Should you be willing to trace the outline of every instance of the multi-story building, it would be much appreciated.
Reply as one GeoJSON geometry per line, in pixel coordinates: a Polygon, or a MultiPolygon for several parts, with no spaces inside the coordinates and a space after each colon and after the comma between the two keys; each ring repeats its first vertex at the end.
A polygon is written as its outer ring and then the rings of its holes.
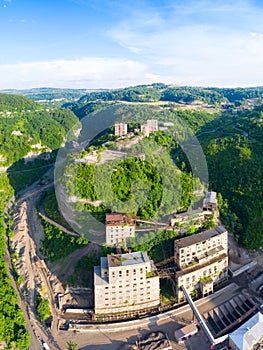
{"type": "Polygon", "coordinates": [[[106,214],[106,244],[109,246],[114,246],[126,245],[127,238],[131,238],[135,236],[135,221],[131,218],[128,217],[127,214],[123,213],[109,213],[111,214],[106,214]]]}
{"type": "Polygon", "coordinates": [[[127,134],[127,124],[123,123],[116,123],[115,126],[115,136],[123,136],[127,134]]]}
{"type": "Polygon", "coordinates": [[[156,269],[153,263],[149,258],[146,252],[134,252],[134,253],[110,255],[106,257],[101,257],[101,265],[94,268],[95,315],[102,315],[133,312],[145,309],[157,308],[160,304],[159,287],[159,277],[156,269]]]}
{"type": "Polygon", "coordinates": [[[184,301],[184,295],[180,288],[183,284],[189,293],[200,290],[203,296],[213,293],[213,287],[223,279],[227,277],[228,271],[228,233],[223,226],[218,226],[211,229],[194,235],[175,240],[174,245],[175,264],[176,264],[178,270],[176,273],[177,295],[179,301],[184,301]]]}
{"type": "Polygon", "coordinates": [[[158,120],[154,120],[155,119],[151,120],[147,120],[147,124],[142,124],[141,127],[141,132],[144,133],[144,134],[147,138],[150,134],[151,133],[158,131],[158,120]]]}
{"type": "Polygon", "coordinates": [[[149,127],[147,124],[142,124],[141,127],[141,131],[144,135],[145,137],[149,137],[150,134],[149,127]]]}
{"type": "Polygon", "coordinates": [[[152,133],[158,131],[158,120],[152,119],[151,120],[147,120],[147,124],[149,129],[149,132],[152,133]]]}

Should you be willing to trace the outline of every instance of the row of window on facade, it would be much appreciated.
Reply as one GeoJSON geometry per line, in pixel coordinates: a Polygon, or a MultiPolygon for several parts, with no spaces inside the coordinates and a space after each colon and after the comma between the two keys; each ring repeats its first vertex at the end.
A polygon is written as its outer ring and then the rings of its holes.
{"type": "MultiPolygon", "coordinates": [[[[216,245],[221,243],[221,241],[218,237],[217,243],[216,240],[209,242],[208,240],[208,245],[206,248],[206,241],[202,241],[202,247],[200,242],[198,245],[197,243],[195,247],[197,252],[201,252],[201,250],[206,250],[208,248],[215,247],[216,245]]],[[[184,257],[185,254],[185,252],[187,257],[191,255],[191,254],[194,255],[197,253],[195,252],[190,253],[190,247],[186,247],[188,248],[181,248],[180,251],[181,256],[184,257]]]]}
{"type": "MultiPolygon", "coordinates": [[[[212,268],[208,268],[210,269],[207,271],[208,270],[203,271],[203,277],[205,277],[211,275],[212,273],[212,268]],[[208,275],[207,274],[208,272],[208,275]]],[[[196,280],[196,275],[193,275],[192,278],[192,282],[195,282],[196,280]]],[[[190,281],[190,277],[186,277],[186,283],[189,283],[190,281]]],[[[217,266],[214,266],[214,273],[218,272],[217,271],[217,266]]],[[[181,283],[185,282],[184,281],[183,279],[184,278],[180,279],[181,283]]],[[[224,263],[224,266],[228,265],[227,264],[226,260],[224,263]]]]}
{"type": "MultiPolygon", "coordinates": [[[[144,268],[140,268],[140,270],[138,269],[133,269],[133,275],[136,275],[137,273],[137,272],[141,274],[144,274],[142,273],[147,272],[147,265],[144,270],[144,268]]],[[[122,277],[123,276],[122,272],[124,271],[119,270],[121,271],[117,271],[119,272],[119,277],[122,277]]],[[[126,276],[130,276],[130,270],[126,270],[126,276]]],[[[113,278],[116,277],[115,271],[113,271],[111,275],[113,278]]]]}
{"type": "MultiPolygon", "coordinates": [[[[123,299],[124,298],[116,300],[115,298],[110,299],[112,300],[106,299],[105,300],[105,306],[114,306],[122,304],[130,303],[125,301],[128,299],[125,300],[123,299]]],[[[133,304],[137,304],[139,302],[148,301],[152,299],[150,298],[152,297],[148,296],[147,297],[143,294],[140,295],[144,297],[139,299],[141,300],[138,300],[134,298],[133,300],[133,304]]]]}

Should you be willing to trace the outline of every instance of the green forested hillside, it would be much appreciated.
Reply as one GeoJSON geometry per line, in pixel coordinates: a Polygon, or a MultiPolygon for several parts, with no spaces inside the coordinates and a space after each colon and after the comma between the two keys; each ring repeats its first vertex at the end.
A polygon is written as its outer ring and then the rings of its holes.
{"type": "Polygon", "coordinates": [[[247,88],[213,88],[182,86],[170,86],[163,84],[153,84],[151,85],[144,85],[115,90],[97,91],[90,92],[82,97],[75,103],[69,105],[76,114],[82,116],[93,111],[95,107],[98,108],[102,105],[111,101],[138,102],[156,102],[161,101],[174,102],[182,104],[191,104],[196,100],[209,104],[232,103],[239,105],[246,99],[253,99],[257,98],[262,100],[263,96],[263,87],[247,88]],[[94,106],[94,101],[97,104],[94,106]]]}
{"type": "MultiPolygon", "coordinates": [[[[137,90],[137,101],[145,90],[158,90],[162,96],[172,93],[174,97],[169,96],[169,100],[182,100],[186,95],[190,96],[189,102],[197,98],[205,100],[214,103],[220,101],[235,103],[239,109],[227,109],[211,114],[204,111],[186,110],[176,110],[171,107],[156,113],[155,106],[135,105],[131,112],[126,104],[118,108],[124,116],[122,120],[127,122],[131,120],[135,123],[142,123],[148,118],[158,119],[160,125],[165,122],[174,122],[174,127],[168,128],[176,139],[180,141],[183,129],[177,119],[183,120],[197,136],[205,154],[209,172],[209,188],[223,194],[224,202],[221,212],[222,220],[236,236],[240,243],[251,249],[257,249],[263,245],[262,223],[263,207],[262,179],[263,169],[263,135],[262,131],[263,119],[262,95],[263,91],[262,87],[254,88],[221,89],[217,88],[184,88],[161,86],[144,86],[121,90],[96,93],[84,96],[75,107],[82,106],[76,110],[80,118],[85,116],[86,107],[91,106],[96,110],[96,104],[100,109],[104,101],[111,99],[112,95],[120,97],[129,90],[137,90]],[[97,102],[90,102],[95,98],[101,99],[97,102]],[[254,99],[251,104],[250,99],[254,99]]],[[[181,157],[180,152],[175,152],[176,163],[183,169],[190,170],[186,156],[181,157]]],[[[158,99],[162,99],[162,97],[156,95],[158,99]]]]}
{"type": "Polygon", "coordinates": [[[220,192],[227,201],[232,213],[229,217],[225,209],[226,203],[222,209],[222,217],[229,226],[241,243],[248,248],[253,249],[257,249],[263,245],[263,185],[262,181],[263,167],[263,106],[255,108],[253,111],[243,111],[238,114],[227,114],[213,121],[210,126],[216,132],[208,134],[203,134],[199,136],[204,149],[209,168],[211,188],[220,192]]]}
{"type": "Polygon", "coordinates": [[[0,109],[5,111],[0,116],[0,152],[2,165],[9,165],[19,160],[29,152],[34,150],[38,147],[43,147],[43,152],[49,149],[53,150],[59,148],[67,132],[77,121],[76,117],[71,111],[64,109],[59,109],[49,110],[41,107],[25,97],[5,94],[0,94],[0,109]]]}
{"type": "MultiPolygon", "coordinates": [[[[47,150],[52,151],[60,146],[66,133],[72,125],[76,123],[77,119],[71,111],[58,109],[47,111],[37,104],[24,97],[5,94],[0,94],[0,165],[1,169],[0,176],[0,283],[1,287],[0,300],[0,342],[4,341],[8,349],[17,349],[24,350],[28,349],[30,338],[25,326],[25,320],[22,312],[18,305],[17,295],[12,287],[10,278],[4,257],[6,252],[4,218],[4,211],[8,202],[13,195],[15,190],[20,189],[38,179],[40,175],[48,169],[45,159],[39,160],[35,162],[29,162],[26,164],[22,158],[35,148],[31,146],[38,144],[43,148],[38,148],[37,151],[43,152],[47,150]],[[10,168],[5,172],[7,166],[10,168]]],[[[52,160],[52,158],[49,162],[49,167],[52,160]]]]}

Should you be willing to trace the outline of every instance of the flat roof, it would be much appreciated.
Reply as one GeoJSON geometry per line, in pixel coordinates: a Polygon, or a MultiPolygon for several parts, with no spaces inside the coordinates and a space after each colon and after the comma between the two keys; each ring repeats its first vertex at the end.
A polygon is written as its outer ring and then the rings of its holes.
{"type": "Polygon", "coordinates": [[[116,222],[126,222],[127,218],[127,214],[123,213],[109,213],[107,214],[106,215],[106,225],[107,223],[116,222]]]}
{"type": "Polygon", "coordinates": [[[225,232],[226,232],[226,229],[222,226],[217,226],[217,227],[207,230],[203,232],[199,233],[189,236],[183,238],[177,239],[174,241],[174,245],[178,247],[178,248],[182,248],[193,245],[198,243],[209,239],[225,232]]]}
{"type": "MultiPolygon", "coordinates": [[[[108,267],[126,266],[135,265],[147,262],[151,261],[150,260],[146,252],[132,252],[134,253],[118,254],[112,255],[108,255],[107,258],[108,267]]],[[[102,263],[102,259],[101,257],[101,261],[102,263]]]]}
{"type": "Polygon", "coordinates": [[[94,285],[98,286],[99,285],[108,285],[108,278],[104,277],[103,279],[101,276],[101,267],[99,266],[94,266],[94,285]]]}
{"type": "Polygon", "coordinates": [[[236,344],[238,348],[242,350],[246,350],[251,349],[252,346],[256,344],[262,338],[263,334],[263,316],[259,311],[257,314],[252,317],[246,322],[241,326],[233,332],[229,334],[229,338],[236,344]]]}
{"type": "Polygon", "coordinates": [[[217,198],[216,200],[217,194],[217,192],[216,192],[210,191],[212,192],[207,192],[205,197],[204,199],[204,203],[210,203],[217,204],[217,198]]]}
{"type": "Polygon", "coordinates": [[[198,332],[198,329],[196,325],[192,323],[193,324],[186,325],[188,326],[183,327],[176,331],[174,333],[176,339],[179,339],[183,337],[187,337],[188,335],[193,334],[198,332]]]}
{"type": "Polygon", "coordinates": [[[109,226],[123,226],[127,224],[129,226],[135,226],[135,223],[133,218],[127,217],[129,216],[125,213],[109,213],[107,214],[106,215],[106,225],[109,226]]]}

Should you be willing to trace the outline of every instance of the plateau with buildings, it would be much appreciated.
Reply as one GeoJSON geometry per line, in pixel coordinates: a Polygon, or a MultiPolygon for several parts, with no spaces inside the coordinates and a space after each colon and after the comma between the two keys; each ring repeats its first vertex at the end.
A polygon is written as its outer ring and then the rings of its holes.
{"type": "MultiPolygon", "coordinates": [[[[191,300],[191,296],[203,298],[214,293],[215,288],[227,281],[229,277],[228,266],[228,231],[220,225],[193,235],[182,236],[174,240],[174,252],[168,268],[155,265],[145,252],[127,252],[127,240],[135,237],[136,227],[136,219],[124,213],[113,213],[106,214],[106,245],[112,247],[121,252],[101,257],[99,266],[94,266],[94,309],[93,320],[106,322],[110,320],[125,320],[159,313],[162,308],[160,289],[161,278],[168,274],[173,281],[176,301],[172,307],[177,307],[188,301],[200,324],[212,345],[218,344],[228,338],[230,348],[237,350],[252,350],[256,344],[261,344],[263,335],[262,316],[260,312],[256,313],[257,308],[252,300],[242,295],[200,316],[191,300]]],[[[204,198],[202,208],[184,213],[175,214],[167,228],[180,231],[180,224],[194,222],[200,230],[203,222],[210,219],[217,211],[217,192],[208,192],[204,198]]],[[[144,137],[148,137],[152,133],[159,130],[157,120],[147,120],[147,122],[134,132],[128,132],[128,125],[124,123],[116,123],[114,127],[115,143],[119,149],[128,148],[137,143],[144,137]]],[[[174,336],[179,344],[199,331],[194,323],[176,332],[174,336]]],[[[98,159],[97,151],[93,151],[85,157],[86,162],[96,163],[98,159]]],[[[172,349],[168,339],[160,341],[155,337],[160,348],[172,349]]],[[[138,343],[136,347],[148,349],[148,341],[138,343]]],[[[145,160],[142,153],[140,160],[145,160]]]]}

